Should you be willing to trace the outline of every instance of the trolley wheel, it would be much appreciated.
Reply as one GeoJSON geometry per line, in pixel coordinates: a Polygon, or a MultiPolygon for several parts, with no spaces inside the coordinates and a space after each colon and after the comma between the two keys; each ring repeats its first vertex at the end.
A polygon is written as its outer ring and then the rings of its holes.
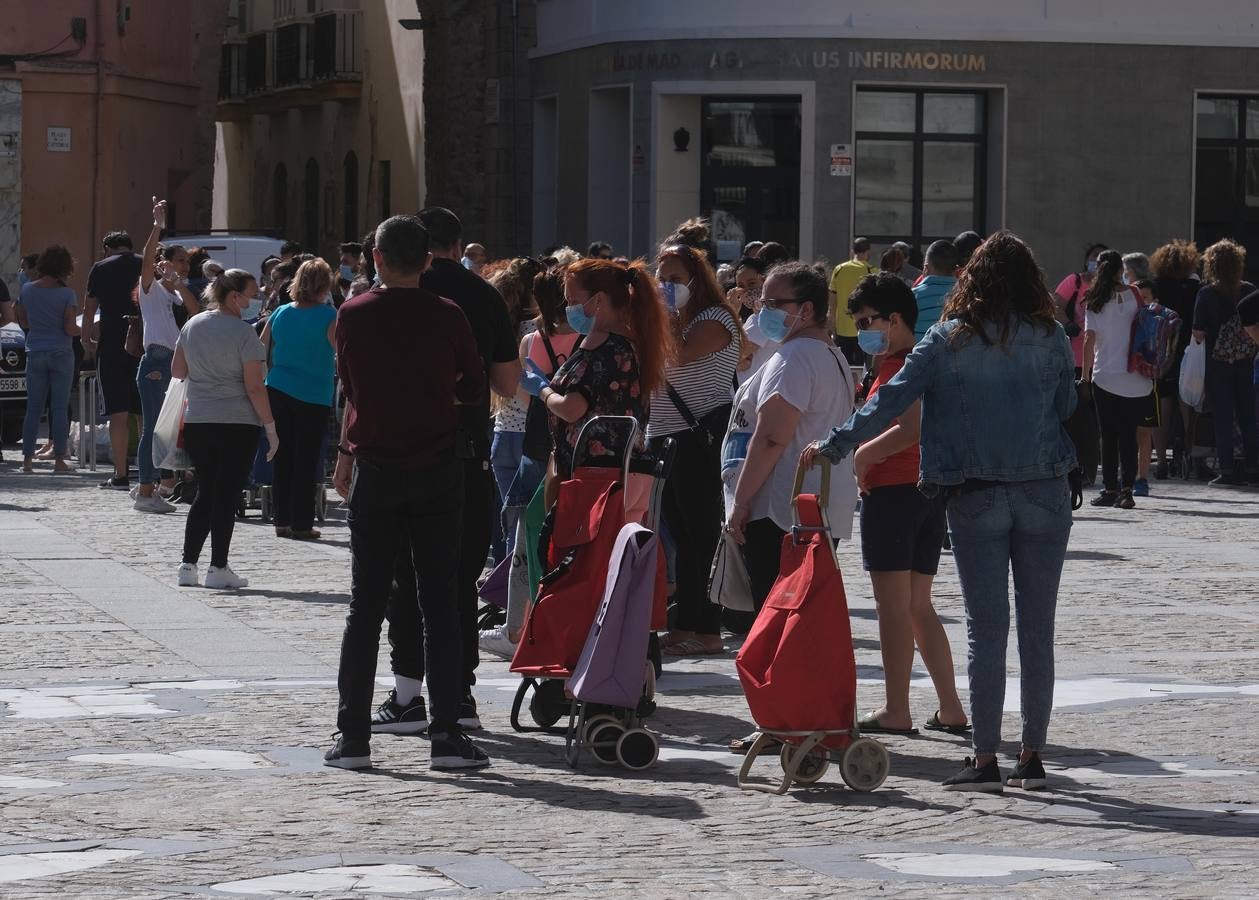
{"type": "MultiPolygon", "coordinates": [[[[830,763],[828,750],[824,747],[813,747],[800,760],[793,778],[794,783],[805,785],[813,784],[820,780],[829,768],[830,763]]],[[[784,772],[788,771],[798,749],[795,745],[787,743],[783,745],[780,754],[780,761],[784,772]]]]}
{"type": "Polygon", "coordinates": [[[592,742],[592,738],[597,728],[609,723],[615,724],[619,724],[618,720],[613,716],[609,714],[601,714],[589,718],[585,723],[581,736],[581,743],[589,747],[592,742]]]}
{"type": "Polygon", "coordinates": [[[272,502],[272,492],[270,486],[264,485],[259,488],[259,500],[261,516],[264,521],[271,521],[273,517],[272,502]]]}
{"type": "Polygon", "coordinates": [[[658,740],[655,735],[641,728],[631,728],[620,735],[615,748],[616,757],[623,767],[632,770],[639,771],[649,768],[657,761],[659,750],[658,740]]]}
{"type": "Polygon", "coordinates": [[[844,750],[841,762],[841,775],[845,783],[855,791],[870,792],[881,786],[886,778],[890,768],[890,756],[885,747],[873,739],[863,737],[854,741],[844,750]]]}
{"type": "Polygon", "coordinates": [[[530,714],[536,724],[542,728],[550,728],[560,721],[568,712],[569,702],[564,695],[563,681],[556,679],[545,679],[537,683],[529,703],[530,714]]]}
{"type": "Polygon", "coordinates": [[[596,728],[589,730],[589,745],[592,753],[599,762],[606,765],[615,765],[619,760],[619,754],[618,749],[620,740],[625,733],[625,729],[616,721],[600,723],[596,728]]]}

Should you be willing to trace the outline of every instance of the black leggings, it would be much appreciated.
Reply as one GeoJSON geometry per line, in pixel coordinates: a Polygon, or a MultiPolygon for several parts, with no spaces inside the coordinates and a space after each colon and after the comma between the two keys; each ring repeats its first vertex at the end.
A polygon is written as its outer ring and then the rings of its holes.
{"type": "Polygon", "coordinates": [[[276,527],[290,527],[298,531],[306,531],[312,528],[314,518],[316,482],[322,482],[320,451],[328,424],[329,407],[301,401],[282,391],[269,387],[268,394],[278,433],[279,449],[274,460],[272,491],[274,506],[274,523],[276,527]]]}
{"type": "Polygon", "coordinates": [[[199,484],[198,492],[187,517],[183,555],[183,563],[197,564],[207,536],[211,539],[211,566],[222,568],[227,564],[236,511],[258,446],[260,429],[254,425],[211,423],[186,423],[183,428],[184,443],[197,473],[199,484]]]}
{"type": "Polygon", "coordinates": [[[1132,490],[1137,473],[1137,427],[1151,401],[1148,397],[1129,398],[1108,392],[1094,384],[1093,391],[1098,417],[1102,449],[1102,469],[1103,485],[1107,491],[1132,490]]]}

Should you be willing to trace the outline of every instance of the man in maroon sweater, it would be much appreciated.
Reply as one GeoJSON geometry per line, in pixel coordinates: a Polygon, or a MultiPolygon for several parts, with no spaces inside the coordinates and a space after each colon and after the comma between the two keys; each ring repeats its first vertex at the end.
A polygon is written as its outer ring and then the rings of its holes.
{"type": "Polygon", "coordinates": [[[370,767],[370,721],[380,630],[391,585],[399,535],[407,535],[419,587],[418,602],[423,614],[427,677],[432,705],[431,768],[455,770],[488,766],[488,756],[467,737],[457,723],[463,688],[456,578],[463,493],[463,468],[456,456],[457,404],[479,403],[486,390],[484,367],[467,320],[458,306],[420,288],[418,280],[430,261],[427,232],[414,216],[394,216],[377,227],[373,257],[382,284],[342,304],[336,326],[337,366],[347,400],[334,484],[348,503],[352,561],[351,601],[342,644],[338,685],[340,697],[337,721],[341,736],[325,756],[326,765],[352,769],[370,767]]]}

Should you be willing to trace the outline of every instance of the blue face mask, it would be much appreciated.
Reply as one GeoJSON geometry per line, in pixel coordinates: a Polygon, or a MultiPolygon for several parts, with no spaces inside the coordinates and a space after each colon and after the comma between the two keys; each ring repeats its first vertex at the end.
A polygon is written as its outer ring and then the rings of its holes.
{"type": "Polygon", "coordinates": [[[19,269],[18,276],[19,288],[24,287],[30,280],[27,275],[25,270],[19,269]]]}
{"type": "Polygon", "coordinates": [[[858,343],[861,350],[871,356],[877,356],[887,352],[889,341],[887,332],[880,330],[860,330],[858,334],[858,343]]]}
{"type": "Polygon", "coordinates": [[[1090,273],[1096,273],[1098,266],[1097,260],[1093,259],[1087,261],[1086,266],[1086,270],[1090,273]]]}
{"type": "Polygon", "coordinates": [[[790,327],[787,323],[788,318],[799,318],[798,314],[789,317],[785,310],[766,306],[762,308],[759,316],[758,323],[765,337],[771,341],[780,343],[787,339],[790,332],[790,327]]]}
{"type": "Polygon", "coordinates": [[[568,305],[565,310],[568,323],[578,334],[587,335],[594,331],[595,322],[594,318],[586,313],[583,305],[568,305]]]}
{"type": "Polygon", "coordinates": [[[348,281],[353,281],[355,275],[353,267],[342,263],[339,268],[339,272],[342,279],[348,281]]]}

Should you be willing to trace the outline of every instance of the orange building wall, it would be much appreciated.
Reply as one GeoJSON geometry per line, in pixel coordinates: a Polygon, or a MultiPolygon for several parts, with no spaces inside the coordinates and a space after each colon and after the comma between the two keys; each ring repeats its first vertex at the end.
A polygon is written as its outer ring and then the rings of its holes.
{"type": "MultiPolygon", "coordinates": [[[[209,114],[208,133],[198,109],[204,97],[216,94],[218,47],[226,4],[220,0],[41,0],[25,5],[25,16],[0,18],[0,56],[45,51],[69,35],[72,16],[87,18],[87,40],[81,49],[69,39],[60,47],[70,55],[0,65],[0,78],[22,81],[21,205],[20,252],[37,252],[50,243],[66,243],[78,262],[72,285],[81,294],[92,262],[100,257],[100,239],[107,230],[129,230],[139,250],[150,228],[150,196],[166,197],[173,203],[176,226],[187,232],[209,227],[209,185],[212,181],[213,113],[209,114]],[[71,127],[72,152],[51,152],[46,147],[48,127],[71,127]],[[118,10],[130,7],[130,19],[119,30],[118,10]],[[100,141],[96,142],[99,91],[100,141]]],[[[13,278],[7,258],[0,270],[5,278],[13,278]]]]}

